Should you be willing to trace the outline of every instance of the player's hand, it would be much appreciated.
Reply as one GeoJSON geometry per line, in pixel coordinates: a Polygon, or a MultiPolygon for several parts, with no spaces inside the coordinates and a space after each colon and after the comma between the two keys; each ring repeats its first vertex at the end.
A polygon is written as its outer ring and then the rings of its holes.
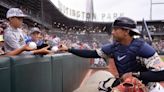
{"type": "Polygon", "coordinates": [[[68,47],[66,45],[62,44],[58,46],[58,50],[61,51],[68,51],[68,47]]]}

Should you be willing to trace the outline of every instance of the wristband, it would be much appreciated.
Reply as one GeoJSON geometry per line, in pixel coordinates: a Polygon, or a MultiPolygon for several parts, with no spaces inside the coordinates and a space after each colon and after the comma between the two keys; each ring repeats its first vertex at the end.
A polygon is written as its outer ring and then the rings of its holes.
{"type": "Polygon", "coordinates": [[[68,48],[67,52],[71,52],[72,48],[68,48]]]}
{"type": "Polygon", "coordinates": [[[137,72],[133,73],[132,72],[132,76],[139,78],[140,76],[140,72],[135,73],[137,72]]]}

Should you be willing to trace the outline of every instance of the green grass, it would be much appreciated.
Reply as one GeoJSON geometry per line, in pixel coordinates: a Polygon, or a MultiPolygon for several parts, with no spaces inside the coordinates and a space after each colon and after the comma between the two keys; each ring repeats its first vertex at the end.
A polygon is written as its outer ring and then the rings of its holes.
{"type": "Polygon", "coordinates": [[[164,57],[162,57],[161,58],[164,62],[164,57]]]}
{"type": "Polygon", "coordinates": [[[164,61],[164,58],[161,59],[164,61]]]}

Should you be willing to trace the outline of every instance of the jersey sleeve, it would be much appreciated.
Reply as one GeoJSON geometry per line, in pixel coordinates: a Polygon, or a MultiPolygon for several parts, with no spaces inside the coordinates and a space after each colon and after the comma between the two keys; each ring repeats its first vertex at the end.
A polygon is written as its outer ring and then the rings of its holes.
{"type": "Polygon", "coordinates": [[[142,44],[140,51],[139,49],[139,53],[138,53],[140,57],[144,58],[148,58],[154,55],[156,51],[155,50],[155,49],[148,44],[147,43],[143,43],[143,46],[142,44]]]}
{"type": "Polygon", "coordinates": [[[96,50],[98,55],[102,58],[109,58],[111,56],[112,50],[112,44],[109,44],[105,45],[101,48],[96,50]]]}
{"type": "Polygon", "coordinates": [[[155,50],[156,49],[152,49],[154,48],[152,47],[146,43],[144,43],[139,52],[140,57],[142,57],[144,65],[148,68],[146,69],[148,69],[152,71],[159,71],[164,70],[164,63],[158,54],[155,50]]]}

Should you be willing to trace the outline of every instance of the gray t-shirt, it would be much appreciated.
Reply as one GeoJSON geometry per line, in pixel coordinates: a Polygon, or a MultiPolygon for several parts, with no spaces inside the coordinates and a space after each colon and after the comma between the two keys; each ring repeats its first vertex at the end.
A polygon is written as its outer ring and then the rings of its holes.
{"type": "Polygon", "coordinates": [[[5,46],[4,44],[5,52],[9,52],[14,50],[20,48],[26,44],[25,41],[22,30],[18,28],[16,29],[13,28],[9,26],[6,30],[5,28],[4,38],[5,46]]]}

